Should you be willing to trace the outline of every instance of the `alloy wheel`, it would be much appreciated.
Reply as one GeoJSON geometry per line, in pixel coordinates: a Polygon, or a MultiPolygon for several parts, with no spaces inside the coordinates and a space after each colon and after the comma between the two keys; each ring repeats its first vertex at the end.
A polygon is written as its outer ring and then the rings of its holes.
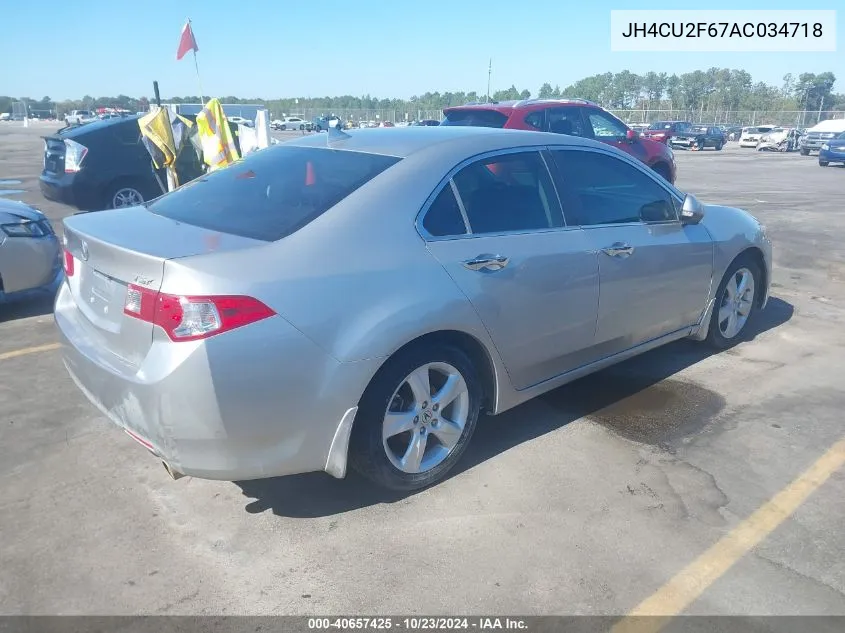
{"type": "Polygon", "coordinates": [[[720,304],[718,315],[718,325],[720,332],[725,339],[733,339],[740,333],[745,326],[752,310],[755,297],[755,283],[753,273],[747,268],[741,267],[733,274],[726,285],[720,304]]]}
{"type": "Polygon", "coordinates": [[[432,362],[417,368],[403,380],[390,399],[382,424],[382,439],[385,452],[393,466],[405,473],[414,474],[427,472],[442,463],[454,450],[463,434],[470,412],[470,395],[465,379],[455,367],[445,362],[432,362]]]}
{"type": "Polygon", "coordinates": [[[113,196],[112,203],[113,208],[121,208],[135,206],[142,204],[144,201],[143,196],[136,189],[129,187],[125,187],[116,191],[113,196]]]}

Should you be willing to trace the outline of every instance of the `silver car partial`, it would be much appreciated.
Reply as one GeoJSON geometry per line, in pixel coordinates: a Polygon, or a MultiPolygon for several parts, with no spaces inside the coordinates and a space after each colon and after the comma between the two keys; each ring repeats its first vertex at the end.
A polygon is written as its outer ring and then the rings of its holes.
{"type": "Polygon", "coordinates": [[[48,219],[38,210],[22,202],[0,199],[0,303],[22,295],[27,291],[55,288],[62,274],[60,259],[61,246],[48,219]]]}
{"type": "Polygon", "coordinates": [[[55,319],[64,344],[64,363],[79,387],[102,412],[164,462],[171,475],[237,480],[322,470],[343,478],[349,464],[378,484],[399,490],[414,490],[441,480],[461,457],[483,410],[494,415],[579,377],[671,341],[690,336],[723,349],[742,340],[755,313],[766,305],[771,274],[771,245],[761,224],[744,210],[701,204],[617,149],[586,139],[541,133],[466,127],[408,127],[389,134],[366,130],[335,136],[313,136],[270,147],[143,206],[73,216],[65,220],[65,280],[56,299],[55,319]]]}

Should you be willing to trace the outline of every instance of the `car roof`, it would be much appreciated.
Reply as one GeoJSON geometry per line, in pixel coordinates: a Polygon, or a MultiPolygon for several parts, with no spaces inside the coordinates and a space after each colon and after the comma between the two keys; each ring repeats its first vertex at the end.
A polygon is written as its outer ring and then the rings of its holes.
{"type": "Polygon", "coordinates": [[[536,98],[532,99],[482,102],[475,102],[462,105],[447,107],[443,109],[444,112],[465,110],[493,110],[505,113],[510,112],[515,109],[523,109],[527,110],[543,108],[553,105],[576,105],[592,107],[601,107],[595,103],[585,99],[575,98],[536,98]]]}
{"type": "Polygon", "coordinates": [[[557,146],[578,145],[606,148],[605,144],[585,138],[535,131],[515,130],[470,126],[402,126],[388,129],[365,129],[344,131],[343,136],[331,138],[324,134],[306,136],[281,144],[308,147],[328,147],[335,149],[373,153],[405,158],[434,146],[463,147],[468,155],[512,147],[539,145],[553,145],[557,146]]]}
{"type": "Polygon", "coordinates": [[[90,133],[99,131],[114,126],[119,126],[133,121],[137,127],[137,120],[142,117],[138,115],[129,115],[116,118],[99,119],[79,126],[68,128],[64,128],[55,134],[56,137],[67,138],[72,138],[90,133]]]}

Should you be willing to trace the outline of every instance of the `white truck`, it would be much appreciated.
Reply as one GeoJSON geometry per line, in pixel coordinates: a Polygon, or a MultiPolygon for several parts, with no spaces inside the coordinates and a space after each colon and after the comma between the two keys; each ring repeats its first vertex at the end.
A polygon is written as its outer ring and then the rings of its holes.
{"type": "Polygon", "coordinates": [[[74,110],[67,114],[66,113],[64,120],[67,125],[81,125],[98,119],[95,113],[89,110],[74,110]]]}
{"type": "Polygon", "coordinates": [[[799,147],[801,155],[809,155],[811,151],[818,152],[824,143],[834,138],[839,134],[845,132],[845,119],[831,119],[822,121],[815,126],[806,131],[799,141],[799,147]]]}

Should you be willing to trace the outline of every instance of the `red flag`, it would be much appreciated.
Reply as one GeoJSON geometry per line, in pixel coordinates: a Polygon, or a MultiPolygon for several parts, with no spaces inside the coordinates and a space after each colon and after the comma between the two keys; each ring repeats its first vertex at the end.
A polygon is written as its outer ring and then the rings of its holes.
{"type": "Polygon", "coordinates": [[[181,34],[179,46],[177,52],[176,59],[181,60],[184,55],[189,51],[198,52],[198,47],[189,21],[184,26],[181,34]]]}

